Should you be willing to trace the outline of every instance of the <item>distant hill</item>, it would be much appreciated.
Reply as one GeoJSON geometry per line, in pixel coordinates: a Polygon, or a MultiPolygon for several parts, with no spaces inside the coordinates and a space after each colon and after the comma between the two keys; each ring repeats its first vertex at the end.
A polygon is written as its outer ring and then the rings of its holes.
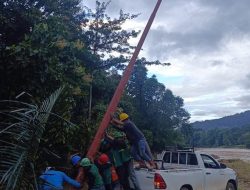
{"type": "Polygon", "coordinates": [[[230,128],[241,127],[246,125],[250,125],[250,110],[248,111],[247,111],[233,115],[224,117],[219,119],[209,120],[201,121],[192,123],[192,126],[196,128],[208,129],[221,128],[230,128]]]}

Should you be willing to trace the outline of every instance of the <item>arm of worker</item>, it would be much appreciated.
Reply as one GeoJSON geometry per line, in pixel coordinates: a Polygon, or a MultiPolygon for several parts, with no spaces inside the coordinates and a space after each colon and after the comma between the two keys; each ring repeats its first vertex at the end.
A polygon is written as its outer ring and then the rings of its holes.
{"type": "Polygon", "coordinates": [[[111,123],[115,125],[122,126],[125,124],[123,122],[119,120],[114,117],[111,119],[111,123]]]}
{"type": "Polygon", "coordinates": [[[74,187],[79,188],[82,186],[80,183],[66,175],[67,174],[63,173],[63,177],[64,181],[68,183],[74,187]]]}
{"type": "Polygon", "coordinates": [[[110,123],[116,125],[120,125],[121,127],[124,123],[116,118],[114,113],[112,113],[114,112],[110,113],[110,123]]]}
{"type": "Polygon", "coordinates": [[[105,131],[105,138],[110,141],[113,141],[115,139],[113,137],[109,135],[107,131],[105,131]]]}
{"type": "Polygon", "coordinates": [[[110,122],[113,126],[114,127],[119,130],[124,131],[124,127],[122,126],[125,124],[117,119],[113,118],[110,122]]]}

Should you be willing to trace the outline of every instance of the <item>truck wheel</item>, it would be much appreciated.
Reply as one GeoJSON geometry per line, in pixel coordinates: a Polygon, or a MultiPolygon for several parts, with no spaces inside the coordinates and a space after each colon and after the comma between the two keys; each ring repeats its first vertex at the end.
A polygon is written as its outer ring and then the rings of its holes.
{"type": "Polygon", "coordinates": [[[179,190],[189,190],[189,188],[185,187],[181,187],[181,189],[179,190]]]}
{"type": "Polygon", "coordinates": [[[233,183],[229,182],[228,181],[226,188],[226,190],[236,190],[236,189],[233,183]]]}

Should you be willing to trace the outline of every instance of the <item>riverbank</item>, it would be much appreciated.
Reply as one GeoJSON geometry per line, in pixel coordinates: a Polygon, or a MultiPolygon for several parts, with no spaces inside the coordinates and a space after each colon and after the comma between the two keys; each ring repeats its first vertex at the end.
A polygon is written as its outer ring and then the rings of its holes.
{"type": "Polygon", "coordinates": [[[211,155],[215,155],[219,157],[219,159],[232,160],[236,160],[238,159],[243,161],[248,162],[250,163],[250,149],[231,148],[230,148],[198,148],[197,150],[204,152],[211,155]]]}

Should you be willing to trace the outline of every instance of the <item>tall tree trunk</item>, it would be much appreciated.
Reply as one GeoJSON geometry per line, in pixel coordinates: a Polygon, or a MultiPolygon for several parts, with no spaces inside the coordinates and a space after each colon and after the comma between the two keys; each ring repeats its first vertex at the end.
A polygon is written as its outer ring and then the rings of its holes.
{"type": "MultiPolygon", "coordinates": [[[[89,121],[91,121],[91,117],[92,107],[92,92],[93,86],[93,82],[92,80],[90,85],[89,92],[89,108],[88,117],[89,121]]],[[[93,72],[91,76],[92,78],[93,81],[93,72]]]]}

